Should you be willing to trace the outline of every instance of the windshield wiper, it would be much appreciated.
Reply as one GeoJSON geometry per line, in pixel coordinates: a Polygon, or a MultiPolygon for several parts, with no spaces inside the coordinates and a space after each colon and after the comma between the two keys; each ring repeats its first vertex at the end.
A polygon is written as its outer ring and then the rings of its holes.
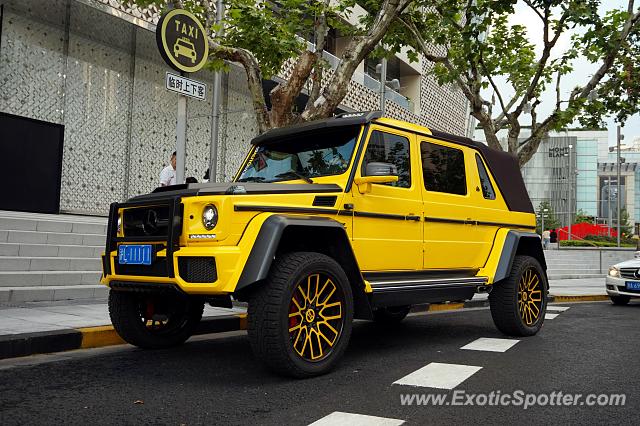
{"type": "Polygon", "coordinates": [[[247,177],[239,179],[238,178],[238,182],[262,182],[266,179],[263,177],[247,177]]]}
{"type": "Polygon", "coordinates": [[[312,184],[314,183],[312,179],[294,170],[290,170],[288,171],[274,176],[277,178],[282,178],[284,177],[293,176],[306,182],[312,184]]]}

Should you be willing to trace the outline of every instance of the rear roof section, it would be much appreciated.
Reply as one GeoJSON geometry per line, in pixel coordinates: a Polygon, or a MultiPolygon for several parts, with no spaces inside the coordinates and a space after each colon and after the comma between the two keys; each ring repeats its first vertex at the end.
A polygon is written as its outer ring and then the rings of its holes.
{"type": "MultiPolygon", "coordinates": [[[[421,134],[445,141],[469,147],[478,150],[490,169],[510,211],[529,213],[534,213],[533,205],[530,200],[515,156],[507,152],[495,150],[486,145],[471,139],[431,129],[410,123],[405,123],[397,120],[382,118],[379,124],[421,134]]],[[[313,121],[270,130],[255,138],[250,142],[255,145],[262,145],[291,136],[345,126],[361,125],[376,121],[382,117],[382,113],[378,111],[344,113],[331,118],[313,121]]]]}

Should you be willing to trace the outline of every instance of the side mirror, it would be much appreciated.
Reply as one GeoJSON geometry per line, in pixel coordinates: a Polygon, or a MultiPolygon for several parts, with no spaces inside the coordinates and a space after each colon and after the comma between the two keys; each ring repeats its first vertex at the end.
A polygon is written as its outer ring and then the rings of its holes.
{"type": "Polygon", "coordinates": [[[377,162],[371,162],[366,165],[364,176],[397,176],[398,174],[397,167],[393,164],[389,163],[377,162]]]}
{"type": "Polygon", "coordinates": [[[380,184],[397,182],[398,180],[397,169],[395,165],[389,163],[375,162],[371,162],[366,165],[365,172],[365,176],[355,178],[354,182],[358,187],[359,193],[364,194],[372,191],[371,184],[380,184]]]}

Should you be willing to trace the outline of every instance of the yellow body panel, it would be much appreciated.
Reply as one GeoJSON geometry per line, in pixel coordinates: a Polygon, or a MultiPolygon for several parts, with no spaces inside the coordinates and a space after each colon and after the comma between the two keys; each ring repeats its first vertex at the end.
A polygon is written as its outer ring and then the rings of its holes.
{"type": "MultiPolygon", "coordinates": [[[[509,211],[489,168],[487,168],[496,196],[493,200],[485,199],[481,191],[475,156],[477,151],[473,148],[436,139],[428,128],[383,117],[362,128],[367,137],[360,137],[354,151],[347,171],[340,175],[314,178],[314,183],[330,183],[339,185],[342,191],[333,193],[283,193],[227,195],[185,196],[180,200],[184,207],[179,249],[173,259],[175,278],[108,274],[101,282],[108,286],[111,281],[122,281],[178,285],[185,293],[211,295],[233,293],[263,224],[272,215],[279,214],[328,217],[343,224],[361,271],[417,271],[427,269],[472,269],[492,283],[507,233],[510,229],[530,230],[536,226],[534,214],[509,211]],[[411,186],[407,189],[386,184],[367,183],[362,185],[353,183],[349,191],[345,192],[352,169],[356,168],[353,178],[362,177],[363,155],[357,156],[356,152],[365,152],[369,134],[376,130],[405,137],[410,141],[411,186]],[[460,195],[432,192],[425,190],[420,145],[423,141],[463,150],[467,176],[467,195],[460,195]],[[188,283],[179,276],[178,260],[180,256],[215,257],[218,280],[212,283],[188,283]],[[207,231],[202,224],[202,210],[208,204],[214,205],[220,215],[214,230],[207,231]],[[333,207],[313,207],[315,196],[334,195],[338,198],[333,207]],[[209,235],[208,239],[192,239],[189,235],[209,235]]],[[[117,261],[117,249],[108,254],[112,273],[117,261]]],[[[368,281],[363,280],[365,293],[373,290],[368,281]]],[[[253,148],[242,166],[255,157],[253,148]]],[[[291,180],[281,184],[305,183],[301,180],[291,180]]],[[[159,258],[166,256],[166,249],[156,253],[159,258]]]]}

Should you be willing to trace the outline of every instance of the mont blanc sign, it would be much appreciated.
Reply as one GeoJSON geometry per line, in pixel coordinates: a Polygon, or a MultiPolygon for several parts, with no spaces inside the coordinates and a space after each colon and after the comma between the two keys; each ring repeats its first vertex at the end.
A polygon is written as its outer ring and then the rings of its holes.
{"type": "Polygon", "coordinates": [[[202,24],[194,14],[182,9],[173,9],[162,16],[158,23],[156,31],[156,39],[161,55],[168,65],[179,71],[190,73],[200,70],[205,64],[207,60],[209,49],[208,41],[205,30],[202,24]]]}

